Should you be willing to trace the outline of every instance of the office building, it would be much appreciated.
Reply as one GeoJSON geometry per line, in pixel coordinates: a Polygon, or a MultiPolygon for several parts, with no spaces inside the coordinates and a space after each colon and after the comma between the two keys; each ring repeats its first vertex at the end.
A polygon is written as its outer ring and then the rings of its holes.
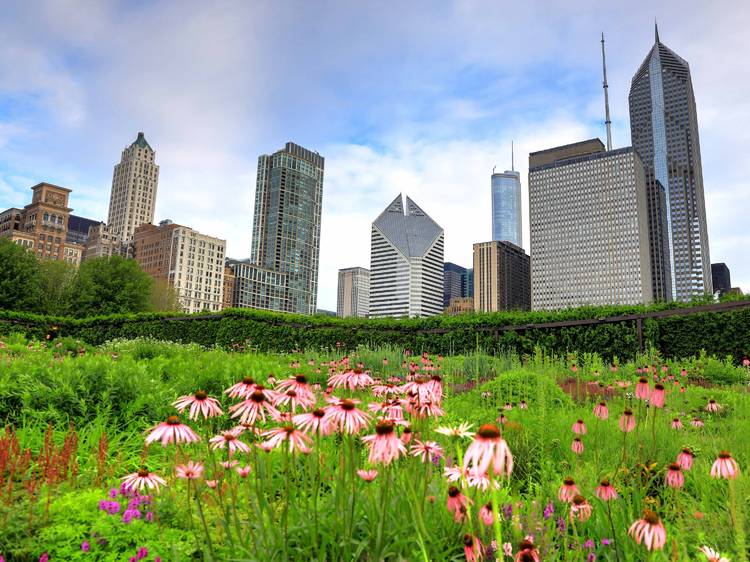
{"type": "Polygon", "coordinates": [[[442,228],[407,196],[405,206],[400,193],[372,224],[371,235],[370,300],[369,314],[371,318],[386,317],[421,317],[439,314],[443,309],[443,275],[444,233],[442,228]]]}
{"type": "Polygon", "coordinates": [[[133,240],[133,256],[145,272],[155,279],[164,281],[175,289],[182,308],[185,312],[218,311],[223,307],[223,279],[225,260],[225,240],[202,234],[188,227],[176,224],[169,220],[162,220],[159,225],[145,224],[135,228],[133,240]]]}
{"type": "Polygon", "coordinates": [[[0,213],[0,235],[9,238],[14,242],[30,250],[40,259],[49,259],[65,261],[73,265],[79,266],[85,246],[68,240],[68,226],[71,209],[68,204],[70,189],[47,183],[40,183],[32,187],[32,202],[22,209],[12,208],[0,213]]]}
{"type": "Polygon", "coordinates": [[[655,33],[655,43],[632,80],[629,96],[631,135],[633,147],[642,160],[648,197],[651,265],[655,300],[689,301],[693,297],[712,292],[712,287],[701,159],[696,107],[689,64],[661,42],[657,29],[655,33]]]}
{"type": "Polygon", "coordinates": [[[445,262],[443,267],[444,277],[443,300],[443,306],[448,307],[452,299],[466,297],[468,296],[468,278],[467,269],[452,262],[445,262]]]}
{"type": "Polygon", "coordinates": [[[725,263],[716,263],[711,264],[712,282],[714,293],[718,293],[721,296],[728,293],[732,290],[730,271],[725,263]]]}
{"type": "Polygon", "coordinates": [[[253,278],[267,278],[271,275],[263,272],[276,272],[278,279],[285,279],[287,284],[280,310],[303,314],[314,314],[317,307],[317,298],[324,158],[318,154],[288,141],[285,148],[270,155],[261,155],[258,161],[251,257],[251,263],[259,268],[253,278]]]}
{"type": "Polygon", "coordinates": [[[250,308],[284,312],[289,312],[288,283],[288,274],[261,267],[253,263],[251,259],[241,260],[227,259],[226,264],[234,276],[234,283],[231,301],[231,306],[235,308],[250,308]]]}
{"type": "Polygon", "coordinates": [[[474,294],[473,301],[475,312],[492,312],[512,310],[529,310],[531,305],[530,258],[521,247],[506,241],[489,241],[491,242],[475,243],[473,247],[474,294]]]}
{"type": "Polygon", "coordinates": [[[451,299],[447,307],[445,308],[444,313],[448,315],[454,315],[470,313],[474,312],[474,301],[472,297],[457,297],[451,299]]]}
{"type": "Polygon", "coordinates": [[[137,226],[154,222],[154,214],[159,175],[159,166],[155,164],[155,153],[145,138],[144,133],[139,132],[136,140],[123,150],[120,163],[116,164],[114,168],[107,224],[112,235],[125,244],[131,239],[137,226]]]}
{"type": "Polygon", "coordinates": [[[222,309],[232,308],[233,306],[234,290],[236,281],[236,277],[234,273],[234,269],[227,264],[228,261],[237,261],[227,258],[227,262],[225,262],[223,284],[223,294],[222,309]]]}
{"type": "Polygon", "coordinates": [[[85,260],[103,257],[110,257],[113,255],[125,255],[126,249],[117,237],[111,233],[109,227],[104,223],[100,222],[90,227],[88,233],[83,259],[85,260]]]}
{"type": "Polygon", "coordinates": [[[336,315],[340,317],[347,317],[352,316],[363,317],[367,317],[369,313],[370,283],[370,273],[368,269],[360,267],[351,267],[353,268],[340,269],[338,273],[338,285],[337,310],[336,315]]]}
{"type": "MultiPolygon", "coordinates": [[[[640,158],[631,147],[607,151],[599,138],[532,153],[529,158],[529,181],[531,249],[531,302],[533,310],[556,309],[586,305],[633,304],[652,302],[653,295],[650,265],[648,217],[644,173],[640,158]]],[[[475,290],[478,283],[475,270],[475,290]]]]}
{"type": "Polygon", "coordinates": [[[515,171],[506,171],[502,173],[493,173],[491,177],[492,211],[492,240],[507,241],[519,247],[522,245],[522,222],[520,173],[515,171]]]}
{"type": "Polygon", "coordinates": [[[77,244],[84,247],[87,245],[89,238],[89,229],[101,224],[103,222],[74,215],[69,215],[68,220],[68,226],[66,236],[66,241],[73,244],[77,244]]]}

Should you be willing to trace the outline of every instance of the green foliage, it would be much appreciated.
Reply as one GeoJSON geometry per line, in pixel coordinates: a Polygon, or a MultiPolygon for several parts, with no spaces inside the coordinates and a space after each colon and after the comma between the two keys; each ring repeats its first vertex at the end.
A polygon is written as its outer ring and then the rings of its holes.
{"type": "Polygon", "coordinates": [[[23,247],[14,243],[6,238],[0,238],[0,310],[20,310],[39,311],[40,286],[38,281],[39,269],[39,263],[34,255],[23,247]]]}
{"type": "Polygon", "coordinates": [[[70,311],[75,316],[81,317],[103,314],[130,313],[149,310],[153,283],[150,277],[140,269],[136,261],[117,256],[87,259],[80,266],[73,285],[70,311]]]}
{"type": "Polygon", "coordinates": [[[51,315],[66,315],[70,310],[73,286],[76,275],[76,267],[67,262],[56,260],[43,260],[38,263],[40,294],[37,309],[51,315]]]}

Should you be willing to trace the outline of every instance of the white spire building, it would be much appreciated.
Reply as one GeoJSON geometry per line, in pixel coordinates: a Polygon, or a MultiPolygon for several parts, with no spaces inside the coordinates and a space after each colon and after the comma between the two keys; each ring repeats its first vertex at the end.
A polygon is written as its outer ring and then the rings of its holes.
{"type": "Polygon", "coordinates": [[[372,224],[371,239],[370,296],[369,314],[371,318],[384,317],[422,317],[440,314],[443,309],[444,230],[407,196],[406,211],[400,193],[372,224]]]}

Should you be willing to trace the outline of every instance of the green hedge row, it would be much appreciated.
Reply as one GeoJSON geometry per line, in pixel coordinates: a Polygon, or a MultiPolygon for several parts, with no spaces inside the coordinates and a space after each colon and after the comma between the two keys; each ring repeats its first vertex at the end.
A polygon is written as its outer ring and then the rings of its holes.
{"type": "MultiPolygon", "coordinates": [[[[305,316],[244,309],[232,309],[210,315],[176,315],[172,313],[148,313],[87,318],[83,319],[46,317],[16,312],[0,311],[0,333],[21,332],[28,337],[41,339],[68,336],[96,345],[117,338],[151,337],[156,339],[229,348],[240,346],[261,351],[284,352],[314,348],[350,350],[360,345],[370,346],[391,345],[419,352],[462,354],[480,347],[487,351],[514,350],[521,354],[532,353],[537,345],[556,354],[596,352],[606,357],[632,358],[640,351],[635,322],[631,321],[551,328],[527,328],[515,331],[501,331],[502,327],[618,316],[678,308],[677,304],[662,304],[645,307],[587,307],[556,312],[512,312],[433,317],[422,319],[342,319],[325,316],[305,316]]],[[[694,356],[702,350],[718,356],[732,356],[738,361],[750,353],[750,306],[719,312],[705,312],[686,315],[643,319],[643,346],[653,346],[666,357],[679,358],[694,356]]]]}

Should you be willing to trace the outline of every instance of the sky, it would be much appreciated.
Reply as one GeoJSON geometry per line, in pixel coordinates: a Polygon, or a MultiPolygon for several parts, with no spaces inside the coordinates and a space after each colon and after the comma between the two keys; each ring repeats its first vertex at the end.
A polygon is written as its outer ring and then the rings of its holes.
{"type": "Polygon", "coordinates": [[[527,179],[528,153],[597,136],[605,140],[599,34],[605,33],[614,148],[630,144],[627,96],[631,78],[654,43],[654,20],[658,21],[661,41],[690,63],[698,113],[711,260],[729,265],[733,284],[750,292],[750,189],[750,74],[746,71],[750,53],[750,1],[728,0],[718,3],[703,0],[610,2],[545,0],[369,1],[332,0],[216,1],[0,0],[0,208],[29,204],[31,186],[43,180],[72,189],[70,204],[75,214],[106,221],[113,167],[140,130],[155,150],[160,171],[155,220],[169,219],[226,240],[229,257],[249,258],[257,159],[293,141],[325,156],[318,308],[336,310],[337,269],[369,265],[370,224],[399,192],[407,194],[445,230],[445,260],[470,267],[473,243],[491,239],[490,174],[511,167],[511,141],[515,141],[515,168],[521,173],[524,196],[524,246],[528,250],[527,179]]]}

